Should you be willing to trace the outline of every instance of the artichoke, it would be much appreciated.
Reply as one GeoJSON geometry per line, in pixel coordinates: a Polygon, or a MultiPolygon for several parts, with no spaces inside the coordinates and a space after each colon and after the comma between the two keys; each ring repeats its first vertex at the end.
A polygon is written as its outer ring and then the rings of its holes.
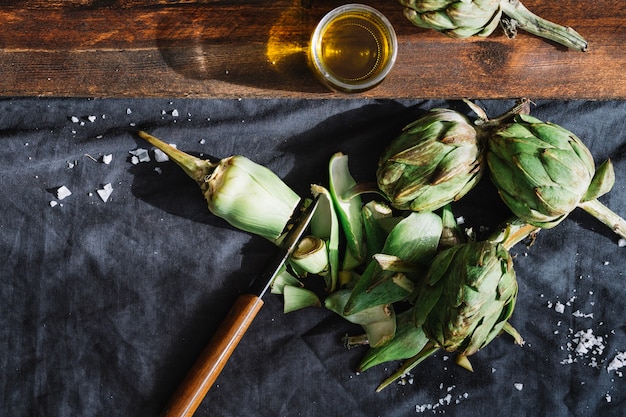
{"type": "Polygon", "coordinates": [[[488,138],[486,156],[491,178],[504,202],[517,217],[532,225],[543,228],[550,228],[555,226],[577,207],[582,208],[610,227],[622,237],[626,237],[626,222],[596,199],[600,196],[609,191],[615,181],[614,172],[609,159],[596,170],[593,158],[589,150],[577,136],[566,129],[555,124],[543,122],[531,116],[521,114],[515,116],[512,123],[505,124],[496,129],[488,138]]]}
{"type": "Polygon", "coordinates": [[[503,330],[508,331],[505,326],[513,311],[518,291],[518,286],[511,257],[507,249],[501,244],[488,241],[481,241],[456,245],[437,254],[433,260],[420,285],[416,288],[414,314],[416,326],[421,326],[425,334],[435,346],[449,352],[461,351],[456,362],[465,367],[471,369],[466,357],[475,353],[489,343],[503,330]]]}
{"type": "Polygon", "coordinates": [[[239,155],[228,157],[216,162],[201,159],[185,153],[140,130],[138,135],[163,152],[183,169],[187,175],[197,182],[208,204],[209,210],[215,215],[225,220],[238,229],[261,236],[279,245],[302,199],[274,173],[267,168],[239,155]]]}
{"type": "Polygon", "coordinates": [[[500,6],[500,0],[411,0],[400,0],[401,4],[405,7],[404,12],[405,17],[418,27],[434,29],[455,38],[465,38],[473,36],[489,36],[498,25],[503,11],[500,6]]]}
{"type": "Polygon", "coordinates": [[[465,38],[473,36],[489,36],[502,20],[508,35],[514,36],[518,28],[539,36],[552,40],[570,48],[580,51],[586,51],[587,43],[579,34],[569,27],[564,27],[541,18],[532,13],[518,0],[398,0],[405,7],[404,14],[406,18],[418,27],[434,29],[455,38],[465,38]],[[504,13],[509,19],[502,19],[504,13]]]}
{"type": "Polygon", "coordinates": [[[483,156],[475,128],[464,115],[450,109],[433,109],[427,114],[404,128],[402,133],[391,142],[380,158],[376,175],[378,188],[396,209],[418,211],[432,211],[459,199],[477,184],[483,173],[483,156]]]}

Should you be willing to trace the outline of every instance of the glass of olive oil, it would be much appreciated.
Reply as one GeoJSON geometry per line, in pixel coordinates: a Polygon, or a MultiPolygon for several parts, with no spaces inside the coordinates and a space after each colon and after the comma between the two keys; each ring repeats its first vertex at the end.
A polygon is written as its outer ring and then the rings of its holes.
{"type": "Polygon", "coordinates": [[[347,4],[334,9],[324,16],[317,26],[312,36],[309,51],[309,61],[314,73],[322,82],[333,90],[349,93],[365,91],[374,87],[384,80],[395,62],[397,51],[397,40],[395,32],[387,18],[374,8],[360,4],[347,4]]]}

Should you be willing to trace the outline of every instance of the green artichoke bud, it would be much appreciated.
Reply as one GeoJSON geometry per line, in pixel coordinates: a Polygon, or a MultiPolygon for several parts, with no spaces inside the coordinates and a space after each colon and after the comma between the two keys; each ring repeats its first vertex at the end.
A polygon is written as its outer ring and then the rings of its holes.
{"type": "Polygon", "coordinates": [[[263,237],[275,243],[279,244],[300,202],[301,198],[272,171],[242,156],[231,156],[216,162],[200,159],[185,153],[144,132],[139,132],[140,136],[154,146],[161,150],[180,166],[199,185],[211,212],[237,228],[263,237]]]}
{"type": "Polygon", "coordinates": [[[487,241],[456,245],[437,254],[430,266],[420,286],[416,287],[414,312],[415,326],[422,326],[423,331],[435,346],[450,352],[460,351],[461,362],[468,356],[472,355],[492,341],[504,328],[513,311],[518,291],[518,286],[511,256],[503,245],[487,241]]]}
{"type": "Polygon", "coordinates": [[[447,109],[433,109],[424,116],[405,127],[402,133],[392,141],[380,158],[377,171],[377,183],[380,190],[387,198],[392,206],[401,210],[424,211],[432,211],[460,198],[476,185],[483,173],[483,157],[476,130],[466,117],[455,111],[447,109]]]}
{"type": "Polygon", "coordinates": [[[489,36],[502,20],[508,36],[514,37],[518,28],[539,36],[552,40],[570,48],[584,52],[587,48],[587,42],[576,32],[571,28],[562,26],[551,22],[537,16],[531,12],[518,0],[398,0],[405,7],[404,14],[406,18],[418,27],[434,29],[455,38],[465,38],[473,36],[489,36]],[[509,17],[504,20],[503,14],[509,17]]]}
{"type": "Polygon", "coordinates": [[[599,202],[596,198],[611,189],[615,179],[612,164],[608,160],[596,170],[593,158],[589,150],[578,137],[571,132],[557,125],[543,122],[536,118],[522,114],[515,116],[513,123],[503,125],[492,134],[487,143],[487,161],[492,181],[497,188],[502,199],[515,215],[529,224],[543,228],[550,228],[555,226],[577,207],[582,208],[610,227],[622,237],[626,237],[626,222],[599,202]]]}
{"type": "Polygon", "coordinates": [[[465,38],[473,36],[489,36],[498,25],[502,14],[499,0],[400,0],[401,5],[405,6],[404,13],[406,18],[418,27],[433,29],[456,38],[465,38]]]}

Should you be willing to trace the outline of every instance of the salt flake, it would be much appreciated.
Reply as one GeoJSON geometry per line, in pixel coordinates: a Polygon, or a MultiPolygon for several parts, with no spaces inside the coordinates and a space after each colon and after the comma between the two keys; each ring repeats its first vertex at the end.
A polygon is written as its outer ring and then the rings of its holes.
{"type": "Polygon", "coordinates": [[[158,162],[164,162],[169,160],[169,158],[164,152],[159,149],[155,149],[154,152],[155,160],[158,162]]]}
{"type": "Polygon", "coordinates": [[[622,352],[618,352],[614,359],[608,364],[607,368],[607,372],[615,371],[622,368],[622,367],[626,366],[626,351],[622,352]]]}
{"type": "Polygon", "coordinates": [[[107,202],[113,190],[113,189],[110,183],[108,183],[104,185],[102,189],[98,189],[97,192],[100,197],[103,201],[103,202],[107,202]]]}
{"type": "Polygon", "coordinates": [[[107,154],[102,157],[102,161],[103,163],[108,165],[109,164],[112,162],[112,154],[107,154]]]}
{"type": "Polygon", "coordinates": [[[137,157],[137,162],[149,162],[150,158],[147,150],[142,148],[138,148],[136,149],[128,152],[133,156],[137,157]]]}
{"type": "Polygon", "coordinates": [[[593,318],[593,313],[583,314],[585,313],[580,312],[580,310],[576,310],[572,315],[576,317],[587,318],[593,318]]]}
{"type": "Polygon", "coordinates": [[[557,301],[554,307],[555,311],[558,313],[564,313],[564,310],[565,306],[561,302],[557,301]]]}
{"type": "Polygon", "coordinates": [[[72,194],[70,190],[65,186],[63,185],[57,189],[57,198],[60,200],[62,200],[72,194]]]}
{"type": "Polygon", "coordinates": [[[514,385],[515,389],[519,390],[517,391],[522,391],[523,389],[523,384],[521,383],[515,383],[514,385]]]}

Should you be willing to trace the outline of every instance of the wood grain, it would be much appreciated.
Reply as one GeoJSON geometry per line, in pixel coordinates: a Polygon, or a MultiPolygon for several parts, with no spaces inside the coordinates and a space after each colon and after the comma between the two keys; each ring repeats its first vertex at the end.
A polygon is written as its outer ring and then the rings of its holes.
{"type": "Polygon", "coordinates": [[[26,0],[4,2],[0,9],[0,87],[2,96],[125,97],[195,97],[218,98],[241,97],[294,97],[317,98],[341,97],[410,98],[514,98],[521,97],[565,99],[626,99],[626,55],[622,50],[626,37],[626,9],[618,2],[607,0],[527,0],[523,3],[533,12],[554,22],[574,28],[589,41],[589,51],[582,53],[569,50],[554,43],[523,32],[509,40],[500,29],[487,38],[459,40],[413,26],[402,14],[402,7],[394,0],[379,0],[367,2],[387,15],[399,36],[398,60],[389,77],[375,89],[356,95],[332,93],[318,83],[307,68],[305,51],[310,34],[319,19],[332,8],[345,3],[335,0],[222,1],[74,0],[58,1],[26,0]]]}

